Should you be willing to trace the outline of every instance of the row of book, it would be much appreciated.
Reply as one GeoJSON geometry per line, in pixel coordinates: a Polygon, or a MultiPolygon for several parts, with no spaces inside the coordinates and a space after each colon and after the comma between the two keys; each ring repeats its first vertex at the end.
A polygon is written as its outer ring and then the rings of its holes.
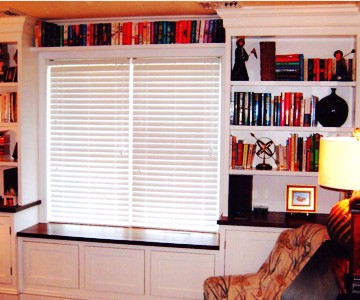
{"type": "Polygon", "coordinates": [[[7,92],[0,94],[0,122],[5,123],[13,122],[17,122],[17,93],[15,92],[7,92]]]}
{"type": "Polygon", "coordinates": [[[292,133],[287,140],[285,145],[279,145],[275,146],[276,155],[276,159],[278,167],[278,170],[300,171],[313,172],[317,172],[319,164],[319,143],[322,136],[318,133],[314,133],[307,137],[300,137],[297,133],[292,133]]]}
{"type": "Polygon", "coordinates": [[[275,55],[275,76],[274,80],[281,81],[355,81],[355,64],[353,58],[346,59],[344,58],[340,61],[333,58],[304,58],[304,54],[286,54],[282,55],[275,55]]]}
{"type": "MultiPolygon", "coordinates": [[[[319,143],[321,136],[319,133],[314,133],[304,138],[295,133],[292,133],[283,145],[275,145],[275,156],[274,158],[277,166],[277,170],[316,172],[318,171],[319,157],[319,143]]],[[[256,145],[247,143],[243,140],[239,139],[235,136],[231,134],[230,139],[230,165],[231,169],[253,169],[253,163],[256,150],[256,145]]]]}
{"type": "Polygon", "coordinates": [[[252,169],[253,167],[253,163],[255,155],[256,148],[255,144],[244,143],[244,141],[242,140],[238,140],[236,136],[232,135],[231,137],[230,135],[230,146],[231,168],[234,169],[252,169]]]}
{"type": "Polygon", "coordinates": [[[120,45],[157,44],[205,43],[225,43],[225,30],[221,19],[208,19],[206,20],[190,20],[168,21],[121,22],[101,23],[60,25],[50,22],[38,21],[35,25],[35,47],[53,47],[76,46],[120,45]]]}
{"type": "Polygon", "coordinates": [[[230,105],[230,125],[264,126],[290,126],[313,127],[317,126],[316,113],[316,105],[319,100],[317,96],[304,97],[302,92],[283,92],[279,95],[272,97],[272,93],[246,92],[233,92],[230,105]]]}

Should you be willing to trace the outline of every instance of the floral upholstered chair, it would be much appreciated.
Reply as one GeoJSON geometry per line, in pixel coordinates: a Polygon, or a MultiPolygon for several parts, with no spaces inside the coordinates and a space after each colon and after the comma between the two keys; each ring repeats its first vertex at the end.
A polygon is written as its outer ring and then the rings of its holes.
{"type": "Polygon", "coordinates": [[[326,226],[315,224],[304,224],[298,228],[285,230],[280,234],[274,247],[267,259],[256,273],[250,273],[242,275],[238,275],[211,277],[205,280],[204,285],[204,300],[224,300],[262,299],[265,300],[280,299],[282,294],[299,273],[323,242],[329,239],[326,226]]]}

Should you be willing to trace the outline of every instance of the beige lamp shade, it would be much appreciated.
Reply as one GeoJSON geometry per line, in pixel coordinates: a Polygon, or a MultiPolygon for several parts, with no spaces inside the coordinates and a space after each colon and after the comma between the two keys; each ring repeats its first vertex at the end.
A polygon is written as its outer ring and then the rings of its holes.
{"type": "Polygon", "coordinates": [[[319,162],[318,183],[323,186],[343,190],[360,190],[360,140],[358,140],[354,137],[329,137],[320,139],[319,158],[319,162]]]}

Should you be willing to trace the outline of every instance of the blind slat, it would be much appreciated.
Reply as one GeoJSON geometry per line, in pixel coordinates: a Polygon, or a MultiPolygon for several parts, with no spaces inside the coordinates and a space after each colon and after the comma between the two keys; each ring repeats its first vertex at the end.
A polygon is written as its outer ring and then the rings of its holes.
{"type": "Polygon", "coordinates": [[[49,131],[48,190],[50,206],[49,221],[174,229],[208,231],[215,231],[218,215],[219,193],[220,93],[221,69],[220,59],[215,57],[173,58],[145,58],[110,60],[51,61],[48,65],[48,117],[49,131]]]}

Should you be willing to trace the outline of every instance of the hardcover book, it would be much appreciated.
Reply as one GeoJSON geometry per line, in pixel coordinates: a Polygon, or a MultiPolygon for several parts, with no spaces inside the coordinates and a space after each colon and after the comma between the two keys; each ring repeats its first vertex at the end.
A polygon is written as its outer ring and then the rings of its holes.
{"type": "Polygon", "coordinates": [[[261,80],[264,81],[274,81],[275,79],[275,56],[276,46],[275,42],[260,42],[260,62],[261,80]]]}

